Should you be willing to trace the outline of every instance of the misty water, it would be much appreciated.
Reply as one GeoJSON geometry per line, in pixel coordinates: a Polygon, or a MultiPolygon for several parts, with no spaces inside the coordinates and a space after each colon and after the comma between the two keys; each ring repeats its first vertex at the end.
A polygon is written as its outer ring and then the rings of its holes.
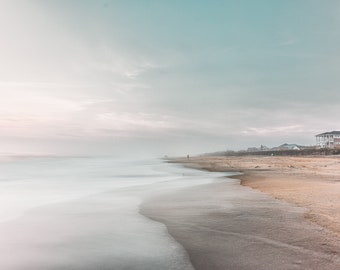
{"type": "Polygon", "coordinates": [[[152,195],[174,191],[181,188],[208,183],[221,174],[211,173],[187,169],[165,163],[160,160],[127,160],[123,161],[108,157],[46,157],[42,158],[32,157],[8,159],[0,163],[0,269],[20,270],[81,269],[193,269],[187,253],[168,233],[166,228],[163,224],[150,220],[139,213],[139,207],[142,201],[152,195]]]}

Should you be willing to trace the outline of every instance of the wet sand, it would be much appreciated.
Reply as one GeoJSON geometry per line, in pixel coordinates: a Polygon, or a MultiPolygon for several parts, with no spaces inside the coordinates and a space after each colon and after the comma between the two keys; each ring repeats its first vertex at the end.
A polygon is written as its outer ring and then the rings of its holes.
{"type": "Polygon", "coordinates": [[[242,157],[199,157],[188,160],[182,159],[179,161],[184,162],[185,166],[213,171],[239,171],[244,174],[236,177],[241,180],[241,184],[261,191],[266,193],[277,199],[284,200],[307,209],[305,217],[314,222],[340,235],[340,156],[315,156],[293,157],[244,156],[242,157]]]}
{"type": "MultiPolygon", "coordinates": [[[[336,232],[314,220],[311,208],[298,206],[287,201],[274,199],[279,194],[285,196],[294,194],[298,199],[300,190],[295,190],[293,178],[283,177],[287,171],[292,175],[299,175],[296,170],[291,171],[292,167],[286,168],[282,162],[281,158],[268,157],[261,161],[261,157],[251,157],[246,159],[242,158],[198,158],[188,161],[182,160],[187,166],[214,171],[243,171],[245,175],[239,175],[234,178],[243,178],[241,183],[261,189],[267,188],[270,195],[240,185],[238,180],[225,178],[217,180],[213,183],[182,189],[176,192],[158,195],[148,199],[141,205],[141,213],[166,225],[170,234],[185,248],[195,269],[340,269],[340,242],[336,232]],[[270,187],[272,182],[270,176],[280,171],[280,177],[276,178],[274,187],[270,187]],[[279,192],[284,185],[291,187],[279,192]]],[[[320,180],[306,176],[299,178],[299,187],[313,182],[317,185],[310,184],[315,190],[319,190],[320,180]]],[[[322,160],[315,160],[313,164],[304,159],[311,167],[315,166],[319,167],[321,161],[331,164],[340,160],[336,158],[322,160]]],[[[302,168],[307,165],[298,162],[298,158],[292,160],[288,159],[294,163],[288,165],[302,168]]],[[[329,179],[327,170],[321,170],[325,178],[329,179]]],[[[303,198],[315,197],[304,194],[303,198]]],[[[331,185],[337,182],[329,181],[331,185]]],[[[326,192],[324,188],[320,193],[326,192]]]]}

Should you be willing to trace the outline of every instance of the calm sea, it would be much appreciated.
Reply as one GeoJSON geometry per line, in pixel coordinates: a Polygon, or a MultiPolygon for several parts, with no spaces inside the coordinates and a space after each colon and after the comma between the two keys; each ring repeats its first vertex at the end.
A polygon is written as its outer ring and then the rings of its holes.
{"type": "Polygon", "coordinates": [[[193,269],[186,252],[168,233],[164,225],[146,218],[139,213],[139,206],[144,198],[162,192],[170,192],[185,187],[211,182],[218,174],[186,169],[157,160],[119,160],[108,157],[23,157],[0,161],[0,269],[5,270],[96,269],[193,269]]]}

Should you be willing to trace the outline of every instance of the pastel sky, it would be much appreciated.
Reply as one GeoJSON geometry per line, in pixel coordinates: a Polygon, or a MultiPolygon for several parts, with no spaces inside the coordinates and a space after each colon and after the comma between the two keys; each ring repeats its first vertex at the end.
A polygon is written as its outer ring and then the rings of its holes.
{"type": "Polygon", "coordinates": [[[124,0],[120,1],[82,0],[9,0],[0,2],[0,152],[73,153],[106,153],[175,154],[198,153],[230,149],[243,149],[261,144],[275,146],[283,143],[314,144],[314,135],[323,131],[339,130],[340,100],[340,0],[291,0],[179,1],[124,0]]]}

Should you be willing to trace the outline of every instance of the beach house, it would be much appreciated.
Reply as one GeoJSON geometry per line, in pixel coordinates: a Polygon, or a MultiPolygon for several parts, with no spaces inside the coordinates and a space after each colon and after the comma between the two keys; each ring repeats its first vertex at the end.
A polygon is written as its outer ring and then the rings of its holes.
{"type": "Polygon", "coordinates": [[[333,149],[336,148],[340,148],[340,131],[330,131],[332,132],[327,132],[316,135],[316,145],[321,148],[329,148],[333,149]]]}

